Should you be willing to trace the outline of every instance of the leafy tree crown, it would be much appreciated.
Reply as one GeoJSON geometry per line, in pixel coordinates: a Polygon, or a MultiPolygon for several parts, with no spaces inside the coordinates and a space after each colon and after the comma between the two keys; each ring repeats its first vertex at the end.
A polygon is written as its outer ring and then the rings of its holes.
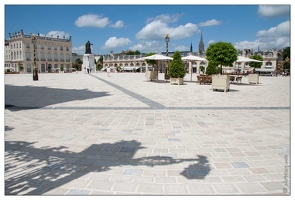
{"type": "Polygon", "coordinates": [[[237,50],[235,48],[231,43],[225,42],[215,42],[217,43],[210,44],[206,51],[206,59],[213,64],[217,66],[219,65],[224,66],[233,66],[233,63],[237,60],[238,56],[237,50]]]}
{"type": "Polygon", "coordinates": [[[169,71],[168,73],[171,78],[182,78],[186,75],[186,71],[184,67],[184,65],[182,61],[180,52],[178,51],[177,51],[172,55],[173,59],[170,63],[169,71]]]}

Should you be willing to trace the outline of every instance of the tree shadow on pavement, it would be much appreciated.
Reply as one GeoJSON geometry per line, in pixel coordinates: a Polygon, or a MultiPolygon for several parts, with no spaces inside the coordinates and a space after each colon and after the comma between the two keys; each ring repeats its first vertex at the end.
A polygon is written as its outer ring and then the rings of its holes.
{"type": "Polygon", "coordinates": [[[198,162],[197,164],[189,165],[189,167],[185,168],[185,169],[181,174],[187,178],[190,179],[204,179],[207,174],[209,174],[209,173],[211,169],[208,161],[206,156],[198,155],[199,158],[198,159],[197,158],[198,162]]]}
{"type": "MultiPolygon", "coordinates": [[[[68,151],[66,147],[61,146],[52,148],[46,147],[36,148],[33,143],[18,141],[5,141],[5,195],[12,195],[26,194],[31,195],[40,195],[59,187],[72,181],[91,172],[101,172],[111,170],[111,167],[122,166],[126,165],[131,166],[145,166],[152,167],[162,165],[171,165],[184,162],[196,163],[186,168],[184,172],[180,174],[188,178],[195,178],[202,179],[209,173],[210,168],[206,157],[198,155],[198,158],[184,159],[179,159],[166,156],[150,156],[138,158],[133,158],[133,156],[139,149],[143,149],[140,142],[134,140],[130,141],[122,141],[114,143],[110,143],[94,144],[80,152],[76,152],[68,151]],[[201,175],[195,175],[193,171],[201,169],[201,175]]],[[[132,175],[132,169],[129,173],[132,175]]]]}
{"type": "Polygon", "coordinates": [[[67,89],[51,88],[45,87],[23,86],[5,85],[5,108],[11,110],[11,111],[15,110],[34,109],[45,107],[50,105],[77,100],[83,100],[96,98],[100,97],[109,96],[108,92],[93,92],[89,90],[85,89],[80,90],[72,89],[67,89]]]}

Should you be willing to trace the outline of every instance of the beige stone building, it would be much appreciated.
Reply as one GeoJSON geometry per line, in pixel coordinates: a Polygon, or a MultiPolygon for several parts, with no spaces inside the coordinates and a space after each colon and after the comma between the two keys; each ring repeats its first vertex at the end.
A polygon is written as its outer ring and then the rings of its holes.
{"type": "MultiPolygon", "coordinates": [[[[71,38],[65,38],[65,36],[57,36],[55,39],[52,35],[50,36],[41,36],[40,34],[36,34],[37,39],[36,48],[36,66],[39,73],[59,72],[62,67],[65,72],[71,72],[72,60],[72,42],[71,38]]],[[[25,34],[21,29],[21,31],[10,34],[9,39],[5,41],[4,57],[5,63],[5,71],[11,71],[20,72],[20,66],[24,67],[23,68],[22,73],[32,73],[34,66],[34,46],[32,40],[32,34],[25,34]]]]}

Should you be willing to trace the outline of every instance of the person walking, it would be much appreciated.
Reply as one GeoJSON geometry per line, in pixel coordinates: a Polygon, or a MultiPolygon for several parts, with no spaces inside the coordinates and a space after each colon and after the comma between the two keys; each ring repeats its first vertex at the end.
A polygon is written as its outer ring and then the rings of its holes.
{"type": "Polygon", "coordinates": [[[107,71],[108,77],[112,77],[110,75],[111,69],[110,71],[110,67],[107,67],[107,71]]]}

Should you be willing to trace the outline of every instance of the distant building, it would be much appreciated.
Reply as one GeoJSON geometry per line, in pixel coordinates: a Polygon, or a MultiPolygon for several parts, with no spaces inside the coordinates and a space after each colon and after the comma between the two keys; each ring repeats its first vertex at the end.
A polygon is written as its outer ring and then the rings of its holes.
{"type": "Polygon", "coordinates": [[[204,44],[203,39],[202,32],[201,30],[200,42],[199,43],[199,47],[198,54],[201,55],[205,54],[204,44]]]}
{"type": "MultiPolygon", "coordinates": [[[[64,72],[70,72],[72,67],[72,42],[71,37],[66,39],[64,35],[61,39],[58,35],[55,39],[53,36],[42,36],[41,37],[39,33],[35,36],[37,37],[36,50],[36,65],[38,72],[42,73],[51,72],[59,72],[60,67],[64,67],[64,72]]],[[[7,70],[19,72],[19,66],[23,66],[23,73],[32,73],[34,65],[34,46],[32,42],[32,34],[26,35],[22,30],[11,34],[9,34],[9,39],[5,41],[4,59],[5,61],[5,70],[7,70]]]]}

